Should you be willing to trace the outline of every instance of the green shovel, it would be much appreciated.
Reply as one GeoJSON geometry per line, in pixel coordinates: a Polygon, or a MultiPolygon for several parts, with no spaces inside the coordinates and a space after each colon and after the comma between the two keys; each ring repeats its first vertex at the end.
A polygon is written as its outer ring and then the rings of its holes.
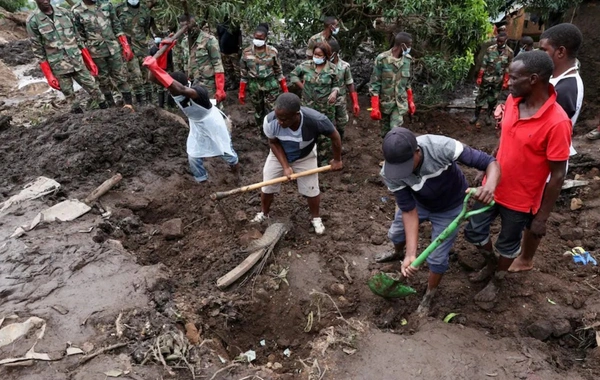
{"type": "MultiPolygon", "coordinates": [[[[485,212],[495,204],[494,200],[488,205],[482,208],[473,211],[467,212],[469,198],[476,192],[476,189],[471,189],[467,194],[463,202],[463,207],[461,212],[439,236],[411,263],[411,267],[418,267],[423,264],[429,255],[460,226],[461,223],[472,216],[485,212]]],[[[368,285],[373,293],[385,298],[401,298],[417,293],[412,287],[402,284],[401,279],[401,275],[396,279],[385,273],[381,272],[368,279],[368,285]]]]}

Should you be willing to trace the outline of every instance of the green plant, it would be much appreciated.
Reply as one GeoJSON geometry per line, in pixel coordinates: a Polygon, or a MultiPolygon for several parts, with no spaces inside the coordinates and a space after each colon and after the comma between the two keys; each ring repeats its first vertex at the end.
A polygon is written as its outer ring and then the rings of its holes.
{"type": "Polygon", "coordinates": [[[0,0],[0,7],[10,12],[15,12],[23,8],[27,8],[28,1],[26,0],[0,0]]]}

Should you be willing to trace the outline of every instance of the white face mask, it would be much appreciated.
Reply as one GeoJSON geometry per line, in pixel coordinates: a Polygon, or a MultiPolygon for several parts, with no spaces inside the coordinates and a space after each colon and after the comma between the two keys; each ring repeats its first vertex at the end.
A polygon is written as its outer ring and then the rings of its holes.
{"type": "Polygon", "coordinates": [[[339,33],[340,29],[338,26],[337,28],[333,29],[332,32],[333,35],[337,35],[339,33]]]}
{"type": "Polygon", "coordinates": [[[316,65],[320,65],[324,63],[326,59],[322,58],[313,57],[313,60],[316,65]]]}
{"type": "Polygon", "coordinates": [[[403,55],[408,55],[410,53],[411,49],[410,47],[404,50],[403,51],[403,55]]]}
{"type": "Polygon", "coordinates": [[[159,37],[155,37],[154,41],[157,45],[161,43],[162,39],[159,37]]]}
{"type": "Polygon", "coordinates": [[[127,0],[128,4],[132,6],[137,6],[139,4],[139,0],[127,0]]]}
{"type": "Polygon", "coordinates": [[[257,39],[253,39],[253,44],[257,47],[263,47],[265,45],[266,41],[264,40],[257,39]]]}

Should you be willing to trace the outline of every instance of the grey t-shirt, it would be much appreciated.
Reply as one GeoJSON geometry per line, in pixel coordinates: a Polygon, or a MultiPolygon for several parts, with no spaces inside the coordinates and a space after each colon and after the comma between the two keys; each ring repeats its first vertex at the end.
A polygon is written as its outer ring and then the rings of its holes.
{"type": "Polygon", "coordinates": [[[316,143],[318,136],[322,134],[328,136],[334,132],[335,128],[331,121],[324,115],[310,108],[305,107],[300,108],[301,120],[299,130],[293,131],[288,128],[282,128],[275,117],[274,111],[270,113],[264,118],[263,128],[265,135],[270,139],[278,139],[282,146],[286,155],[288,162],[292,162],[305,157],[312,151],[316,143]]]}

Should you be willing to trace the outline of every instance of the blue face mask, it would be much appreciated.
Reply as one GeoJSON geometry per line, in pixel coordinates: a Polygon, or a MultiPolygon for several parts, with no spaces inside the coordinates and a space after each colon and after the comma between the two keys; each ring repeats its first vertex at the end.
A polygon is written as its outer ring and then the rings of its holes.
{"type": "Polygon", "coordinates": [[[326,59],[322,58],[313,57],[313,60],[316,65],[320,65],[324,63],[326,59]]]}

